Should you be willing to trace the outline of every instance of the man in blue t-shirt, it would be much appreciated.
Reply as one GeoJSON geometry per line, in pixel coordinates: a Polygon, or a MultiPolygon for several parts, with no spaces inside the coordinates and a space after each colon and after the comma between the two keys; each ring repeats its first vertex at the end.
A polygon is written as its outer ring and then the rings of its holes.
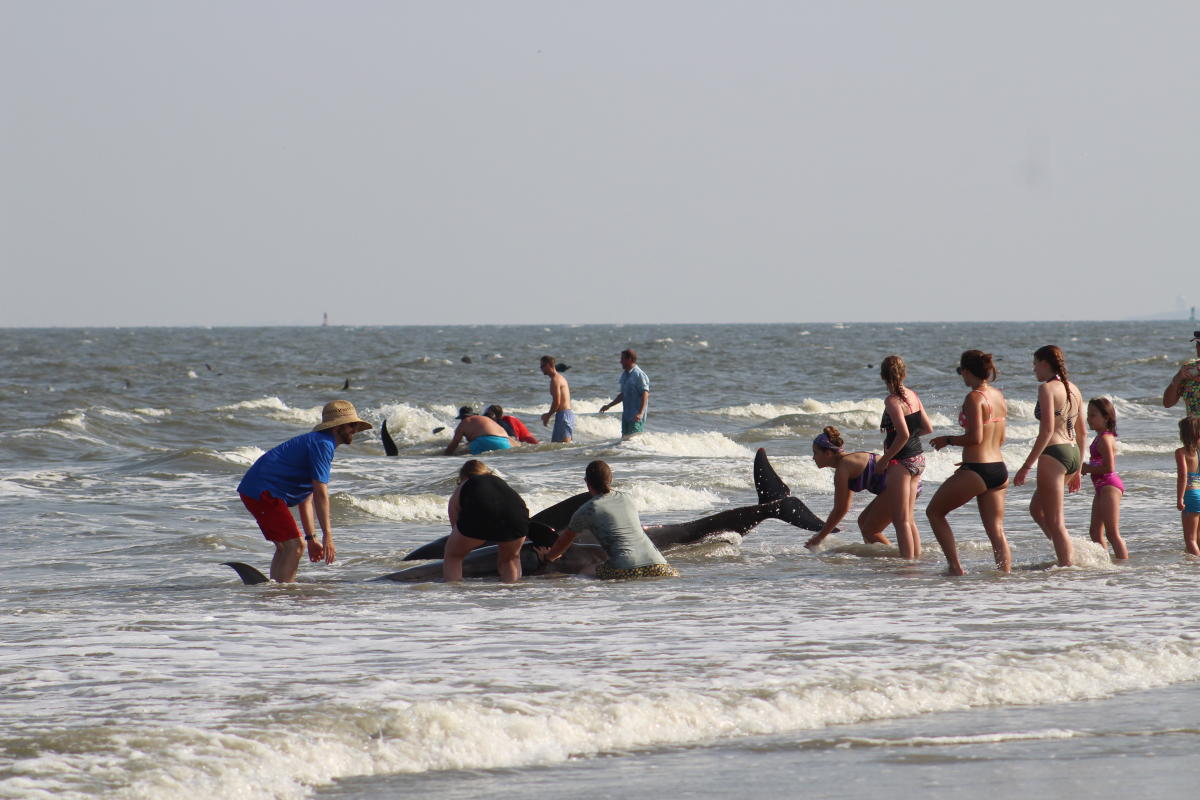
{"type": "Polygon", "coordinates": [[[331,466],[336,446],[350,443],[356,433],[372,428],[371,424],[360,419],[349,401],[337,400],[324,405],[321,422],[311,432],[297,436],[275,447],[259,458],[245,474],[238,487],[243,503],[255,518],[265,538],[275,544],[275,550],[269,576],[277,582],[294,582],[303,548],[300,532],[288,507],[297,505],[311,561],[333,563],[336,554],[330,521],[328,487],[331,466]],[[317,543],[313,534],[314,511],[323,534],[323,542],[317,543]]]}
{"type": "Polygon", "coordinates": [[[647,410],[650,386],[649,379],[642,369],[637,366],[637,353],[630,347],[620,352],[620,362],[623,369],[619,383],[619,392],[613,400],[600,408],[601,413],[618,404],[622,404],[622,436],[626,437],[643,432],[647,410]]]}

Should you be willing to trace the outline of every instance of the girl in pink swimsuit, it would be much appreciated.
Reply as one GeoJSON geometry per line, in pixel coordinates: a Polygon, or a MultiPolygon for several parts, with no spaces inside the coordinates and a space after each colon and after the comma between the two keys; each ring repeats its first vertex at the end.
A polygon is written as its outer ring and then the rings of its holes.
{"type": "Polygon", "coordinates": [[[1106,535],[1116,559],[1128,559],[1128,551],[1119,531],[1120,502],[1125,490],[1123,483],[1115,469],[1116,447],[1116,418],[1114,406],[1108,399],[1100,397],[1090,400],[1088,405],[1087,424],[1098,435],[1092,440],[1089,450],[1090,457],[1088,462],[1082,466],[1082,472],[1091,476],[1095,492],[1091,515],[1090,536],[1093,541],[1103,546],[1106,535]]]}

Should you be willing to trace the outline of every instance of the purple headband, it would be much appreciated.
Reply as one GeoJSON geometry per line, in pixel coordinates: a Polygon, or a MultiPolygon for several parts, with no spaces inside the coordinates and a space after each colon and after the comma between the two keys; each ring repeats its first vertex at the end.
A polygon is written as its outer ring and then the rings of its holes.
{"type": "Polygon", "coordinates": [[[829,437],[826,433],[823,432],[813,439],[813,445],[822,448],[822,449],[834,451],[839,453],[843,452],[843,448],[837,445],[833,444],[829,437]]]}

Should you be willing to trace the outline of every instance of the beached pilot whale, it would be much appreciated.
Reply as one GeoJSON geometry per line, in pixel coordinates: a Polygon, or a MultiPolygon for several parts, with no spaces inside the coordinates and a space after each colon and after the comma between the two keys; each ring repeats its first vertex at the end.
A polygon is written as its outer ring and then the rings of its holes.
{"type": "MultiPolygon", "coordinates": [[[[791,495],[789,487],[779,477],[768,460],[764,448],[757,451],[754,463],[754,479],[760,504],[732,509],[689,522],[645,527],[647,535],[659,549],[696,542],[712,534],[730,532],[745,535],[765,519],[775,518],[808,530],[819,531],[824,523],[801,501],[791,495]]],[[[537,546],[551,546],[557,536],[555,532],[566,527],[575,511],[592,496],[584,491],[531,516],[529,539],[537,546]]],[[[419,547],[406,555],[404,560],[442,559],[448,535],[419,547]]],[[[575,540],[579,544],[597,544],[589,534],[582,534],[575,540]]]]}
{"type": "MultiPolygon", "coordinates": [[[[713,534],[732,532],[744,536],[765,519],[778,519],[809,531],[819,531],[825,524],[799,498],[792,496],[789,488],[772,467],[764,449],[760,448],[755,455],[753,473],[759,504],[735,508],[688,522],[644,527],[646,534],[660,550],[697,542],[713,534]]],[[[557,572],[574,574],[591,565],[602,563],[608,557],[591,536],[582,533],[559,559],[548,564],[541,561],[533,546],[551,546],[557,537],[557,531],[565,528],[576,510],[591,497],[587,492],[572,496],[531,517],[528,540],[521,550],[522,574],[529,575],[557,572]]],[[[486,545],[475,550],[463,560],[463,577],[495,576],[498,547],[486,545]]],[[[439,560],[382,576],[377,580],[418,581],[435,579],[441,575],[442,565],[439,560]]],[[[409,553],[404,560],[441,559],[447,538],[442,537],[409,553]]]]}
{"type": "MultiPolygon", "coordinates": [[[[697,542],[713,534],[731,532],[744,536],[765,519],[778,519],[809,531],[819,531],[825,524],[800,499],[791,495],[789,488],[771,466],[764,449],[759,448],[754,459],[754,481],[759,501],[758,505],[735,508],[688,522],[645,527],[646,533],[660,550],[697,542]]],[[[567,498],[531,517],[529,536],[521,551],[522,574],[529,575],[556,573],[576,574],[588,566],[602,563],[608,557],[594,540],[583,533],[555,562],[544,563],[534,550],[535,546],[549,547],[557,539],[557,531],[566,527],[575,511],[591,497],[587,492],[567,498]]],[[[463,561],[463,577],[495,577],[498,548],[494,545],[486,545],[473,550],[463,561]]],[[[407,582],[434,580],[442,575],[442,562],[438,560],[381,576],[375,579],[407,582]]],[[[442,537],[409,553],[404,560],[442,559],[447,537],[442,537]]],[[[236,570],[246,585],[265,582],[269,579],[256,569],[240,562],[223,562],[236,570]]]]}

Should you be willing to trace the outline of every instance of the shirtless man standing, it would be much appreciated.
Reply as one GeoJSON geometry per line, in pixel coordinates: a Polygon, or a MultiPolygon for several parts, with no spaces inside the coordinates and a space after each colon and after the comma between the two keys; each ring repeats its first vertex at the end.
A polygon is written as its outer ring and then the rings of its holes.
{"type": "Polygon", "coordinates": [[[551,404],[549,410],[541,418],[543,425],[548,427],[551,416],[555,418],[551,441],[557,443],[566,443],[572,441],[575,423],[575,416],[571,406],[570,393],[567,381],[556,369],[556,361],[553,356],[545,355],[540,360],[540,368],[542,373],[550,378],[550,388],[551,404]]]}

